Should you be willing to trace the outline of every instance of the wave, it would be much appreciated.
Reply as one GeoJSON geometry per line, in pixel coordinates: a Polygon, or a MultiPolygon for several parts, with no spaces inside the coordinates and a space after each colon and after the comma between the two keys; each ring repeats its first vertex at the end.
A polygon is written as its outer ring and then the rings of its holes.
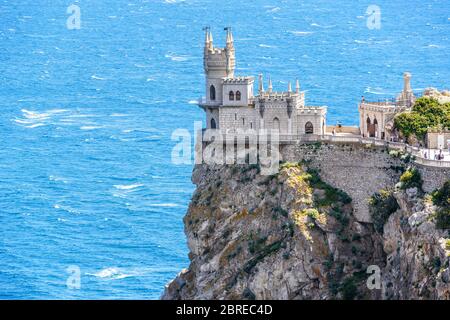
{"type": "Polygon", "coordinates": [[[35,111],[31,111],[26,109],[21,109],[22,112],[25,118],[26,117],[28,119],[45,119],[49,117],[49,113],[43,112],[45,113],[40,113],[35,111]]]}
{"type": "Polygon", "coordinates": [[[51,175],[50,174],[49,179],[50,181],[59,182],[67,183],[67,179],[66,179],[62,177],[51,175]]]}
{"type": "Polygon", "coordinates": [[[333,28],[337,26],[335,25],[323,26],[319,24],[315,23],[311,23],[310,26],[321,28],[326,28],[324,29],[333,28]]]}
{"type": "Polygon", "coordinates": [[[264,44],[259,44],[259,47],[266,48],[274,48],[277,46],[273,46],[264,44]]]}
{"type": "Polygon", "coordinates": [[[188,103],[189,104],[195,105],[199,103],[198,102],[197,100],[189,100],[188,103]]]}
{"type": "Polygon", "coordinates": [[[124,185],[114,185],[115,188],[121,190],[132,190],[143,186],[145,185],[141,184],[137,183],[138,184],[124,185]]]}
{"type": "Polygon", "coordinates": [[[170,58],[173,61],[179,62],[183,61],[187,61],[190,57],[185,55],[176,55],[172,53],[170,53],[165,55],[166,58],[170,58]]]}
{"type": "Polygon", "coordinates": [[[155,207],[179,207],[179,205],[174,203],[160,203],[158,204],[151,204],[148,206],[155,207]]]}
{"type": "Polygon", "coordinates": [[[75,209],[72,208],[68,206],[56,204],[54,206],[55,209],[61,210],[74,214],[79,214],[80,212],[75,209]]]}
{"type": "Polygon", "coordinates": [[[27,126],[24,127],[28,128],[35,128],[43,126],[46,126],[46,124],[42,123],[38,123],[34,124],[27,126]]]}
{"type": "Polygon", "coordinates": [[[268,13],[274,13],[279,11],[282,9],[279,7],[274,7],[266,11],[268,13]]]}
{"type": "Polygon", "coordinates": [[[101,77],[94,75],[93,76],[92,74],[91,79],[96,80],[108,80],[105,78],[101,77]]]}
{"type": "Polygon", "coordinates": [[[369,93],[377,95],[389,95],[389,93],[385,91],[381,88],[377,88],[367,87],[366,88],[364,92],[365,93],[369,93]]]}
{"type": "Polygon", "coordinates": [[[110,267],[100,270],[99,272],[93,273],[86,273],[86,275],[88,275],[100,278],[107,279],[123,279],[132,276],[131,274],[127,274],[122,272],[119,268],[114,267],[110,267]]]}
{"type": "Polygon", "coordinates": [[[101,126],[81,126],[80,129],[83,130],[94,130],[99,129],[104,127],[101,126]]]}
{"type": "Polygon", "coordinates": [[[304,36],[309,35],[314,33],[310,31],[289,31],[289,33],[291,33],[297,36],[304,36]]]}

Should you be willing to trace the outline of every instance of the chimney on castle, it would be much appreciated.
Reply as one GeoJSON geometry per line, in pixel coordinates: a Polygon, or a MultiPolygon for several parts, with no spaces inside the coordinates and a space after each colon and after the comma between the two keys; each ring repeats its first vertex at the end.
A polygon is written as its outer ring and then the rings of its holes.
{"type": "Polygon", "coordinates": [[[300,84],[298,79],[296,79],[296,93],[299,94],[300,92],[300,84]]]}
{"type": "Polygon", "coordinates": [[[271,77],[269,75],[269,79],[268,90],[269,94],[272,93],[273,88],[272,83],[271,77]]]}
{"type": "Polygon", "coordinates": [[[259,91],[258,89],[260,96],[264,91],[263,76],[261,72],[259,75],[259,91]]]}

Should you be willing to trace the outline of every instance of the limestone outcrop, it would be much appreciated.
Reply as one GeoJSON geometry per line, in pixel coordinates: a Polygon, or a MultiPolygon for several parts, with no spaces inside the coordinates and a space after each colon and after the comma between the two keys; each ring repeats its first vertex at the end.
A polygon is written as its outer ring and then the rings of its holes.
{"type": "MultiPolygon", "coordinates": [[[[166,286],[162,299],[450,299],[450,281],[449,266],[450,244],[448,231],[436,229],[433,218],[436,209],[419,190],[398,190],[394,193],[399,209],[391,215],[385,224],[383,232],[376,232],[371,222],[360,221],[355,215],[355,207],[362,207],[360,202],[369,200],[353,199],[345,192],[333,186],[322,180],[322,176],[329,176],[326,165],[319,168],[311,161],[303,160],[299,162],[286,162],[281,165],[279,174],[269,176],[261,175],[259,165],[226,165],[220,166],[198,165],[194,168],[192,180],[197,186],[184,221],[189,250],[190,266],[166,286]],[[367,271],[370,266],[379,268],[380,285],[377,289],[367,285],[370,275],[367,271]]],[[[347,184],[359,182],[347,180],[347,184]]]]}

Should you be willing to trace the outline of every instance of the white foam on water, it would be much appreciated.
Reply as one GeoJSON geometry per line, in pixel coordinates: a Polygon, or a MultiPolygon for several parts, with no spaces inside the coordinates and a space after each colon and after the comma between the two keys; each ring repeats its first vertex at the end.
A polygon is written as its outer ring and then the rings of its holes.
{"type": "Polygon", "coordinates": [[[24,127],[28,128],[35,128],[47,125],[43,123],[37,123],[32,125],[26,126],[24,127]]]}
{"type": "Polygon", "coordinates": [[[323,26],[319,24],[315,23],[311,23],[310,26],[321,28],[323,28],[327,29],[336,27],[336,25],[333,25],[323,26]]]}
{"type": "Polygon", "coordinates": [[[61,182],[66,183],[64,184],[68,183],[67,179],[59,176],[50,175],[49,178],[50,181],[61,182]]]}
{"type": "Polygon", "coordinates": [[[115,188],[121,190],[132,190],[143,186],[145,185],[141,184],[137,183],[138,184],[124,185],[114,185],[115,188]]]}
{"type": "Polygon", "coordinates": [[[114,267],[110,267],[101,270],[95,273],[86,273],[86,275],[94,276],[95,277],[105,279],[123,279],[132,276],[131,274],[127,274],[122,272],[119,268],[114,267]]]}
{"type": "Polygon", "coordinates": [[[81,126],[80,129],[83,130],[94,130],[103,128],[103,126],[81,126]]]}
{"type": "Polygon", "coordinates": [[[46,119],[49,117],[49,113],[40,113],[35,111],[31,111],[26,109],[23,109],[21,110],[25,118],[26,117],[28,119],[46,119]]]}
{"type": "Polygon", "coordinates": [[[106,80],[106,78],[100,77],[96,75],[92,75],[91,78],[91,79],[96,80],[106,80]]]}
{"type": "Polygon", "coordinates": [[[175,55],[174,53],[170,53],[165,55],[166,58],[170,58],[173,61],[179,62],[183,61],[187,61],[190,57],[185,55],[175,55]]]}
{"type": "Polygon", "coordinates": [[[310,31],[288,31],[291,33],[297,36],[304,36],[309,35],[314,33],[310,31]]]}
{"type": "Polygon", "coordinates": [[[274,13],[279,11],[282,9],[279,7],[274,7],[266,11],[268,13],[274,13]]]}
{"type": "Polygon", "coordinates": [[[174,203],[160,203],[158,204],[150,204],[150,206],[155,207],[179,207],[179,205],[174,203]]]}

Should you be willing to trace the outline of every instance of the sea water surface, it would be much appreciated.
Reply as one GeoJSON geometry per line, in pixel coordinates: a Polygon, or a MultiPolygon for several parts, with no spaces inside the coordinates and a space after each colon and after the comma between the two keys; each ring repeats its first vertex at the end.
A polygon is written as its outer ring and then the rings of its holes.
{"type": "Polygon", "coordinates": [[[358,124],[357,103],[362,94],[368,99],[382,99],[393,96],[402,89],[402,72],[409,71],[413,74],[412,85],[418,92],[429,86],[450,88],[450,1],[356,1],[311,0],[260,1],[154,0],[77,1],[73,0],[0,0],[0,299],[158,299],[165,284],[189,264],[182,220],[194,189],[190,179],[192,165],[176,165],[171,162],[171,151],[176,142],[171,140],[171,133],[178,128],[193,130],[194,121],[202,121],[205,115],[194,103],[203,94],[204,82],[202,64],[203,26],[211,26],[216,46],[224,43],[224,27],[233,26],[237,60],[237,75],[271,75],[276,90],[286,89],[288,82],[299,78],[303,90],[307,91],[307,105],[328,105],[328,123],[358,124]],[[372,4],[379,6],[381,13],[381,29],[368,29],[366,10],[372,4]],[[68,7],[73,4],[80,8],[81,29],[69,30],[66,24],[68,7]],[[80,289],[67,285],[71,270],[80,270],[80,289]]]}

